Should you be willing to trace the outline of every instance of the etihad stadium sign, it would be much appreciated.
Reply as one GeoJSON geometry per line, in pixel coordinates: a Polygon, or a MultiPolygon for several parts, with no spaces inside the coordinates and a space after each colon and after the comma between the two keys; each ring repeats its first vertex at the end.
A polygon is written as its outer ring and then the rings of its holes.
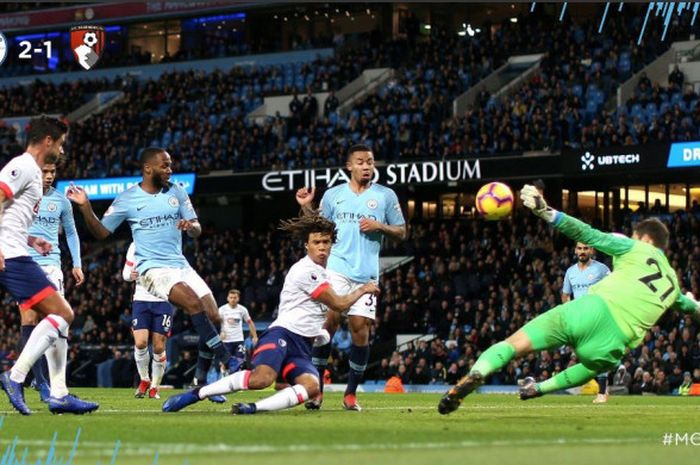
{"type": "MultiPolygon", "coordinates": [[[[561,175],[561,163],[559,154],[532,154],[528,155],[495,156],[433,160],[428,159],[378,164],[375,168],[373,181],[390,187],[443,185],[453,187],[465,184],[494,180],[518,182],[541,178],[557,177],[561,175]]],[[[197,193],[208,194],[239,193],[258,193],[281,194],[294,191],[303,187],[315,187],[323,190],[349,181],[350,173],[343,167],[325,167],[312,169],[295,169],[275,171],[241,172],[219,171],[197,177],[198,184],[197,193]]]]}
{"type": "MultiPolygon", "coordinates": [[[[415,184],[468,181],[481,179],[481,171],[480,160],[468,160],[447,160],[435,162],[396,163],[375,167],[373,181],[389,186],[400,184],[415,184]]],[[[322,185],[328,188],[349,181],[349,172],[344,168],[326,168],[324,169],[289,170],[268,172],[262,176],[262,188],[266,191],[272,192],[291,191],[303,187],[313,187],[322,185]]]]}

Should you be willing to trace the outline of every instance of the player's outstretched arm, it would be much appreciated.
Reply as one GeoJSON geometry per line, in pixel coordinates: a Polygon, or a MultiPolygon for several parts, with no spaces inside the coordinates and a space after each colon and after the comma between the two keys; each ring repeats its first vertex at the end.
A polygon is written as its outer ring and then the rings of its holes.
{"type": "Polygon", "coordinates": [[[627,253],[634,245],[634,240],[620,235],[602,232],[579,220],[556,210],[548,206],[542,195],[535,186],[525,185],[521,191],[521,199],[525,207],[531,209],[533,213],[549,223],[573,240],[584,243],[611,256],[618,256],[627,253]]]}
{"type": "Polygon", "coordinates": [[[71,186],[66,193],[66,197],[78,206],[85,220],[87,228],[93,236],[99,240],[102,240],[108,237],[112,233],[100,221],[95,214],[85,191],[78,186],[71,186]]]}
{"type": "Polygon", "coordinates": [[[77,286],[81,286],[84,282],[85,278],[82,269],[80,241],[76,227],[71,204],[67,199],[62,199],[63,207],[60,216],[66,239],[67,244],[72,258],[73,266],[71,272],[75,280],[77,286]]]}
{"type": "MultiPolygon", "coordinates": [[[[4,211],[4,203],[7,199],[8,197],[5,193],[5,189],[0,189],[0,224],[2,224],[2,222],[4,211]]],[[[5,267],[5,262],[4,257],[1,251],[0,252],[0,271],[4,271],[5,267]]]]}
{"type": "Polygon", "coordinates": [[[318,213],[318,210],[313,207],[313,201],[315,193],[315,187],[309,188],[304,187],[297,190],[295,197],[296,201],[300,206],[304,215],[312,215],[318,213]]]}
{"type": "Polygon", "coordinates": [[[700,303],[696,300],[694,296],[691,292],[687,292],[685,295],[681,294],[679,296],[675,303],[671,307],[671,309],[680,311],[683,313],[690,314],[696,321],[700,321],[700,303]]]}
{"type": "Polygon", "coordinates": [[[336,294],[332,287],[329,285],[318,295],[313,298],[322,303],[332,310],[341,313],[347,310],[358,300],[365,294],[370,294],[377,295],[381,292],[378,286],[375,282],[370,281],[349,294],[340,296],[336,294]]]}

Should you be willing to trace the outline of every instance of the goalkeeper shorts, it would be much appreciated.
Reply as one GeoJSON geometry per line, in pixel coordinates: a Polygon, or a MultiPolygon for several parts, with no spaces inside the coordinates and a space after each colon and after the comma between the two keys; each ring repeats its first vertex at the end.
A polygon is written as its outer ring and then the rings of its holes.
{"type": "Polygon", "coordinates": [[[539,350],[555,348],[564,345],[568,345],[574,348],[578,360],[588,368],[598,372],[606,371],[618,365],[625,352],[629,337],[625,336],[613,318],[604,300],[596,295],[586,295],[558,306],[537,317],[525,325],[522,329],[528,336],[532,344],[534,350],[539,350]]]}

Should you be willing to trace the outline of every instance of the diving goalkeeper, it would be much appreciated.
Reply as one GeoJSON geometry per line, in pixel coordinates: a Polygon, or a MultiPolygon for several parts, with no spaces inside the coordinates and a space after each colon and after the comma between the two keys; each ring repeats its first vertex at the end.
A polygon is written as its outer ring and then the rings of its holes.
{"type": "Polygon", "coordinates": [[[583,242],[613,257],[613,272],[590,288],[587,295],[556,307],[530,321],[514,334],[484,351],[467,374],[441,398],[438,409],[441,414],[447,414],[457,409],[464,397],[483,384],[485,378],[504,367],[512,359],[532,352],[568,345],[574,347],[579,363],[540,383],[527,377],[520,388],[520,398],[525,401],[551,392],[584,384],[601,372],[607,371],[618,365],[627,348],[635,348],[640,344],[647,330],[651,328],[667,309],[672,308],[698,316],[698,304],[690,294],[682,295],[677,278],[664,253],[669,241],[669,231],[662,222],[654,218],[642,220],[634,226],[632,238],[601,232],[574,218],[550,208],[534,186],[526,185],[520,193],[524,205],[573,240],[583,242]]]}

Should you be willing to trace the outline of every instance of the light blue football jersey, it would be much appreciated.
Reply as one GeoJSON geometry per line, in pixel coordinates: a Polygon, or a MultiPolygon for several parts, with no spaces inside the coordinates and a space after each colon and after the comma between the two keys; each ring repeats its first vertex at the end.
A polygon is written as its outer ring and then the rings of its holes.
{"type": "Polygon", "coordinates": [[[102,218],[102,224],[112,233],[124,220],[129,224],[136,250],[137,271],[142,275],[150,268],[184,268],[190,266],[182,252],[182,231],[176,228],[180,219],[191,220],[198,218],[187,194],[178,184],[169,183],[167,187],[155,194],[147,193],[137,184],[118,195],[102,218]]]}
{"type": "Polygon", "coordinates": [[[397,196],[393,190],[378,184],[373,184],[361,194],[354,193],[347,182],[326,191],[321,200],[320,209],[321,214],[336,223],[338,234],[337,242],[332,248],[327,268],[358,282],[365,282],[369,280],[377,280],[379,276],[379,257],[383,236],[381,232],[365,233],[360,231],[359,223],[361,219],[368,218],[393,226],[406,224],[397,196]]]}
{"type": "Polygon", "coordinates": [[[53,245],[51,252],[45,256],[40,254],[31,247],[28,248],[29,254],[39,265],[61,267],[61,252],[59,246],[59,234],[60,226],[63,227],[74,268],[81,267],[80,241],[76,228],[71,203],[62,193],[51,187],[41,199],[38,212],[31,227],[28,231],[30,236],[43,238],[53,245]]]}
{"type": "Polygon", "coordinates": [[[610,269],[604,264],[595,260],[591,259],[589,265],[582,271],[577,263],[569,267],[565,275],[562,292],[573,296],[574,300],[588,293],[589,287],[602,279],[610,273],[610,269]]]}

